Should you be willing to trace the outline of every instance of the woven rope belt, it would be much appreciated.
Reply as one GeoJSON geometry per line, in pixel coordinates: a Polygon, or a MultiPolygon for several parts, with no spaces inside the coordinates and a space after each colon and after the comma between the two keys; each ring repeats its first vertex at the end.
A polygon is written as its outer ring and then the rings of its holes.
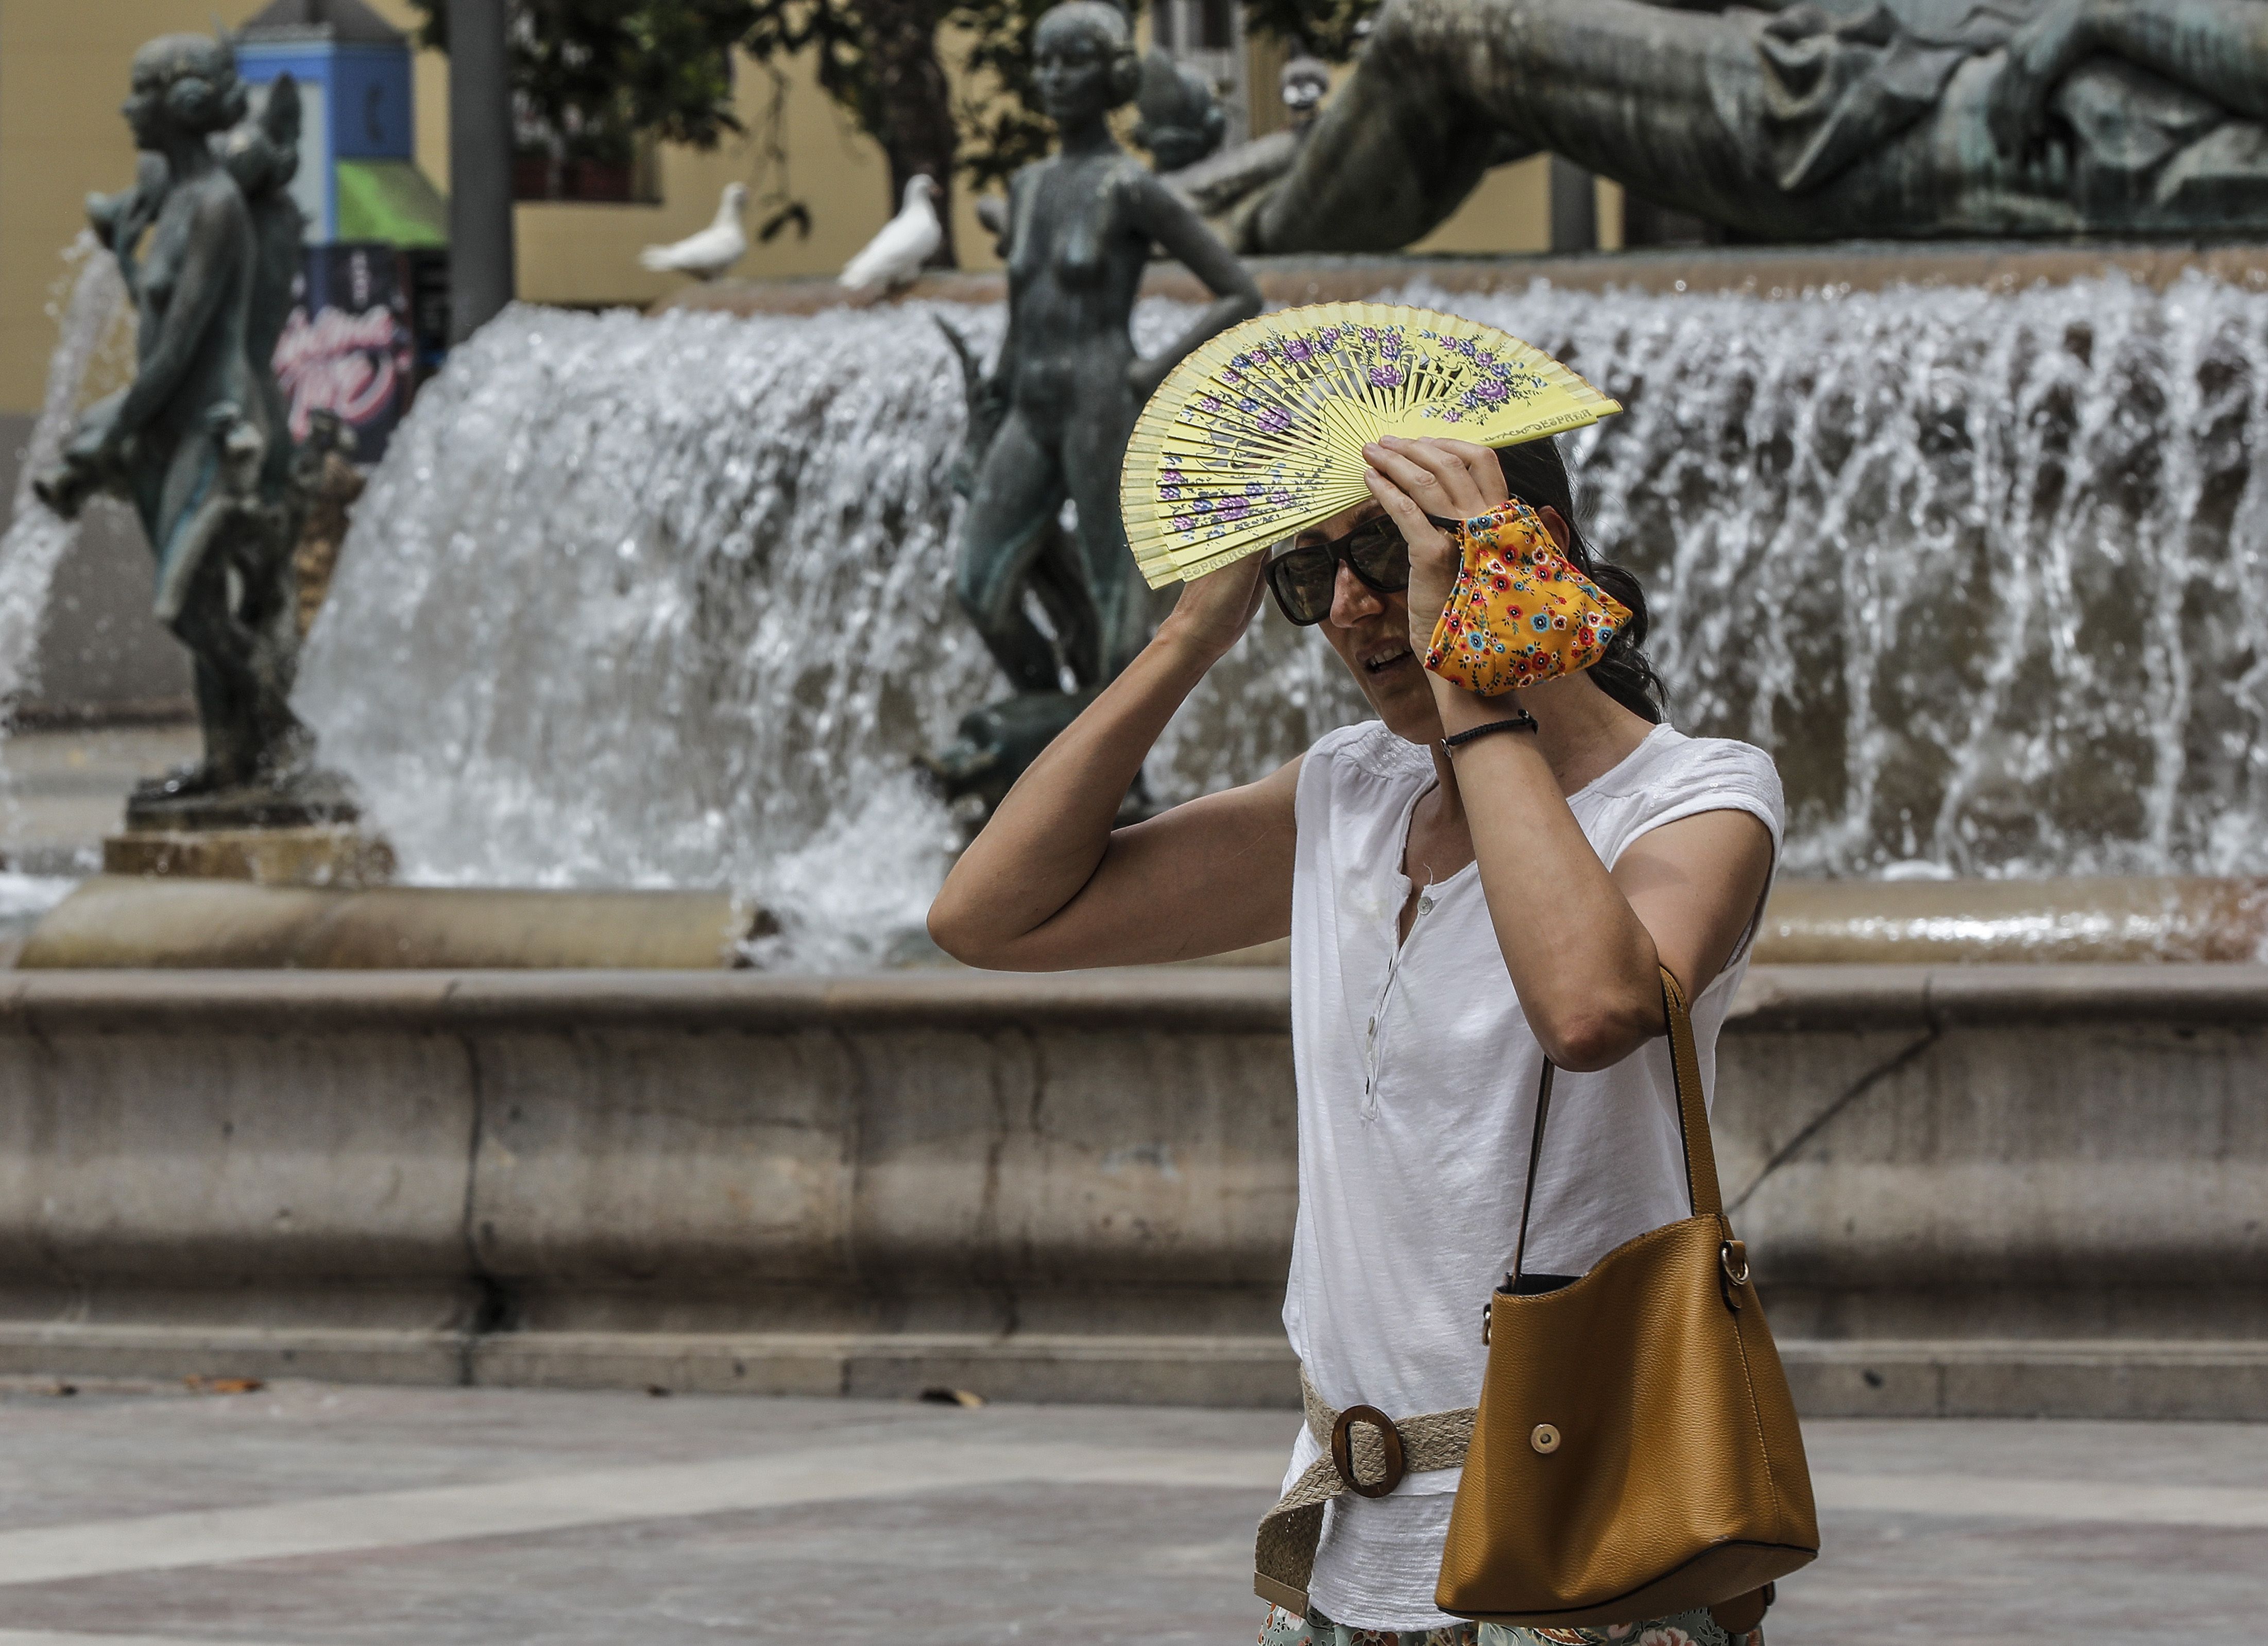
{"type": "Polygon", "coordinates": [[[1302,1373],[1305,1423],[1326,1453],[1301,1474],[1260,1523],[1256,1541],[1255,1592],[1262,1598],[1304,1618],[1308,1609],[1307,1590],[1327,1502],[1346,1492],[1371,1497],[1384,1496],[1407,1474],[1456,1467],[1463,1464],[1473,1432],[1476,1408],[1463,1408],[1395,1421],[1373,1407],[1358,1405],[1336,1413],[1322,1399],[1302,1373]]]}

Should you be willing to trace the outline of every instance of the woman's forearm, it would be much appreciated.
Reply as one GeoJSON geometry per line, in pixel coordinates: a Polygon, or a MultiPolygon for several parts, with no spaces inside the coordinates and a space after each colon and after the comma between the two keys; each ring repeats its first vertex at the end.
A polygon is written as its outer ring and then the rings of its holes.
{"type": "MultiPolygon", "coordinates": [[[[1662,1030],[1656,945],[1577,822],[1534,734],[1510,732],[1478,738],[1451,757],[1484,889],[1506,968],[1532,1028],[1553,1060],[1573,1071],[1609,1067],[1662,1030]]],[[[1437,678],[1432,682],[1446,729],[1451,734],[1516,713],[1506,701],[1483,698],[1437,678]]],[[[1580,690],[1587,683],[1572,680],[1523,693],[1539,719],[1550,715],[1554,688],[1580,690]]]]}
{"type": "Polygon", "coordinates": [[[1038,928],[1068,905],[1087,884],[1104,858],[1122,802],[1165,726],[1215,660],[1211,649],[1169,624],[1024,772],[948,875],[930,914],[931,933],[947,951],[977,964],[1038,928]]]}

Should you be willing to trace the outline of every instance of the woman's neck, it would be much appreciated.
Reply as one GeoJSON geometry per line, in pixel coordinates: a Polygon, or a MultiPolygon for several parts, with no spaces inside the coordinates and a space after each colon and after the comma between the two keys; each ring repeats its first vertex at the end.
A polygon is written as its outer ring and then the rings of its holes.
{"type": "Polygon", "coordinates": [[[1616,701],[1584,673],[1559,678],[1519,693],[1520,704],[1538,720],[1538,745],[1565,794],[1571,795],[1608,772],[1635,751],[1654,727],[1616,701]]]}

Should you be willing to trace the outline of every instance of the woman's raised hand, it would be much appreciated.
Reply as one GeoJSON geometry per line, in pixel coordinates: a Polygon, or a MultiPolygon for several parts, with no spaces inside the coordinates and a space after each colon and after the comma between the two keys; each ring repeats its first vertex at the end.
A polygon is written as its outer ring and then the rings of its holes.
{"type": "Polygon", "coordinates": [[[1197,654],[1207,667],[1226,653],[1242,635],[1258,609],[1263,594],[1263,573],[1265,551],[1250,555],[1184,584],[1177,602],[1158,631],[1159,640],[1186,646],[1197,654]]]}
{"type": "Polygon", "coordinates": [[[1507,500],[1509,493],[1493,451],[1468,442],[1432,438],[1409,439],[1390,437],[1363,447],[1369,468],[1365,479],[1410,546],[1410,574],[1407,599],[1412,646],[1421,657],[1425,654],[1460,569],[1461,556],[1455,541],[1428,518],[1462,521],[1486,513],[1507,500]]]}

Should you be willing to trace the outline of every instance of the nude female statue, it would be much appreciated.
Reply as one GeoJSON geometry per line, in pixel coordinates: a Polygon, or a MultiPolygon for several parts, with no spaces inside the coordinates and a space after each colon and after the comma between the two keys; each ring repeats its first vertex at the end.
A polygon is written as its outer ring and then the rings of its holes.
{"type": "Polygon", "coordinates": [[[1547,150],[1615,180],[1643,196],[1760,239],[2098,233],[2216,234],[2268,231],[2268,0],[1751,0],[1742,5],[1611,0],[1387,0],[1357,70],[1320,120],[1294,170],[1244,221],[1247,250],[1366,250],[1408,245],[1452,212],[1489,166],[1547,150]]]}
{"type": "Polygon", "coordinates": [[[1059,152],[1020,172],[1011,183],[1004,247],[1008,262],[1009,326],[986,391],[999,411],[998,429],[983,454],[962,531],[956,595],[1018,692],[1062,695],[1056,648],[1024,610],[1027,587],[1040,592],[1079,686],[1091,689],[1109,681],[1147,639],[1146,601],[1125,537],[1118,504],[1119,471],[1126,442],[1141,404],[1185,353],[1227,325],[1259,313],[1263,299],[1250,277],[1183,202],[1116,141],[1107,117],[1138,91],[1141,70],[1124,13],[1101,0],[1069,0],[1047,12],[1036,29],[1035,82],[1059,136],[1059,152]],[[1136,356],[1129,320],[1153,245],[1188,266],[1216,299],[1174,344],[1148,359],[1136,356]],[[1075,532],[1053,530],[1066,496],[1078,511],[1075,532]]]}
{"type": "MultiPolygon", "coordinates": [[[[289,440],[274,419],[278,402],[247,347],[253,299],[263,265],[251,207],[210,140],[243,120],[248,100],[225,43],[211,38],[182,34],[152,40],[136,55],[124,114],[143,156],[133,189],[89,202],[89,218],[116,258],[138,314],[137,372],[131,386],[86,411],[57,469],[36,483],[41,500],[68,517],[97,491],[118,493],[136,508],[157,558],[154,612],[191,650],[205,749],[202,763],[166,780],[158,793],[170,799],[252,781],[299,729],[288,711],[289,651],[279,660],[266,630],[276,582],[268,562],[291,544],[292,508],[275,483],[288,470],[289,440]]],[[[296,260],[297,212],[282,230],[296,260]]]]}

